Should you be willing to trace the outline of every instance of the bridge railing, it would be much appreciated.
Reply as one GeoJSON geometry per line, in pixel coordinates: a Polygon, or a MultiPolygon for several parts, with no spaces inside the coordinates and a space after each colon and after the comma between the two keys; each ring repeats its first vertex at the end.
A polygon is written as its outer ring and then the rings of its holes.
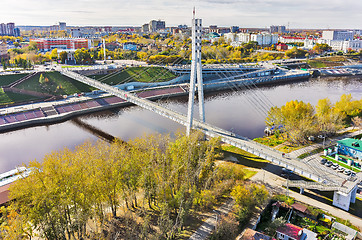
{"type": "Polygon", "coordinates": [[[347,189],[346,187],[342,187],[338,186],[328,185],[316,182],[310,182],[302,180],[288,180],[282,184],[285,185],[283,186],[294,187],[309,189],[314,189],[324,191],[346,191],[347,189]]]}
{"type": "MultiPolygon", "coordinates": [[[[325,176],[314,173],[311,172],[306,165],[296,160],[281,158],[281,152],[274,149],[251,140],[245,137],[237,136],[230,132],[207,123],[203,123],[195,119],[193,121],[193,128],[203,131],[207,135],[213,137],[221,137],[223,141],[232,145],[240,148],[271,161],[272,162],[285,167],[293,171],[301,174],[319,182],[326,180],[325,176]]],[[[187,126],[187,117],[186,115],[160,106],[146,99],[142,99],[132,93],[124,91],[106,84],[68,70],[62,70],[62,74],[99,89],[110,93],[123,99],[168,118],[181,124],[187,126]]]]}

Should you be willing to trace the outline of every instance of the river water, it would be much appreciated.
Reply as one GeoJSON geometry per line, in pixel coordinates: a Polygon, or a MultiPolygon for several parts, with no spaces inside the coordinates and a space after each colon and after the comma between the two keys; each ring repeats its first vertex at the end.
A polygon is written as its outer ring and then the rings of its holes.
{"type": "MultiPolygon", "coordinates": [[[[85,141],[96,141],[100,139],[99,134],[112,136],[127,140],[153,133],[173,133],[179,130],[185,131],[184,127],[174,122],[149,111],[136,106],[118,109],[91,114],[77,118],[78,122],[71,120],[53,125],[36,127],[0,134],[0,173],[11,169],[23,163],[27,164],[33,160],[41,160],[46,154],[66,148],[74,149],[75,146],[81,144],[85,141]]],[[[328,97],[333,102],[337,101],[342,94],[351,93],[354,99],[362,99],[362,78],[323,78],[281,85],[267,86],[243,90],[239,89],[205,95],[205,104],[206,121],[217,126],[249,138],[261,137],[265,126],[264,121],[266,113],[270,106],[280,106],[291,100],[301,100],[315,105],[319,99],[328,97]]],[[[163,99],[158,102],[164,106],[183,113],[187,113],[187,96],[176,99],[163,99]]]]}

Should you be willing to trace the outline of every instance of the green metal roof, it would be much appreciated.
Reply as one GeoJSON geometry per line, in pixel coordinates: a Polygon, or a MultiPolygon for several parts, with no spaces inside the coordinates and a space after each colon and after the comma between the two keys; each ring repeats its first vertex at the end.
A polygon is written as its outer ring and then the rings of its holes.
{"type": "Polygon", "coordinates": [[[357,150],[361,152],[362,152],[362,140],[358,139],[348,138],[347,138],[337,141],[337,143],[343,145],[357,150]]]}

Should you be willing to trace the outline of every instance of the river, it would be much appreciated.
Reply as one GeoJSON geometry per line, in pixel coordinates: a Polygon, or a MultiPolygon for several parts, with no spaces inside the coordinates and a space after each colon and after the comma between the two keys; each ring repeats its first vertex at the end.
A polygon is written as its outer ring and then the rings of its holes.
{"type": "MultiPolygon", "coordinates": [[[[34,127],[0,134],[0,172],[7,171],[23,163],[27,164],[33,160],[41,160],[46,154],[66,148],[74,149],[75,146],[81,144],[85,141],[97,141],[99,134],[112,136],[127,140],[153,133],[173,133],[179,130],[184,131],[184,127],[174,122],[149,111],[136,106],[123,108],[91,114],[77,118],[78,122],[71,120],[61,123],[45,126],[34,127]],[[96,128],[98,135],[94,133],[96,128]]],[[[329,77],[281,85],[269,86],[240,90],[235,89],[228,91],[210,94],[206,94],[205,105],[206,121],[217,126],[241,135],[251,138],[263,136],[264,121],[269,105],[280,106],[291,100],[300,100],[315,105],[319,99],[328,97],[333,102],[337,101],[342,94],[351,93],[354,99],[362,99],[362,77],[354,78],[349,77],[337,78],[329,77]]],[[[187,97],[173,99],[163,99],[158,102],[164,106],[185,113],[187,109],[187,97]]]]}

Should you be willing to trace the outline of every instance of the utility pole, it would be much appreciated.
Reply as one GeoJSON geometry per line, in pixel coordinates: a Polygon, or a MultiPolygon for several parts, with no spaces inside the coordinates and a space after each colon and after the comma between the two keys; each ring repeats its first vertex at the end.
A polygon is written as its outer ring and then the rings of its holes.
{"type": "Polygon", "coordinates": [[[193,114],[193,109],[194,101],[196,86],[196,80],[197,78],[197,83],[199,106],[199,116],[201,122],[205,122],[204,97],[203,92],[202,66],[201,59],[202,28],[202,19],[195,19],[195,7],[193,11],[192,28],[192,59],[191,63],[190,84],[188,106],[188,114],[187,118],[188,122],[186,132],[189,136],[192,128],[193,114]]]}

